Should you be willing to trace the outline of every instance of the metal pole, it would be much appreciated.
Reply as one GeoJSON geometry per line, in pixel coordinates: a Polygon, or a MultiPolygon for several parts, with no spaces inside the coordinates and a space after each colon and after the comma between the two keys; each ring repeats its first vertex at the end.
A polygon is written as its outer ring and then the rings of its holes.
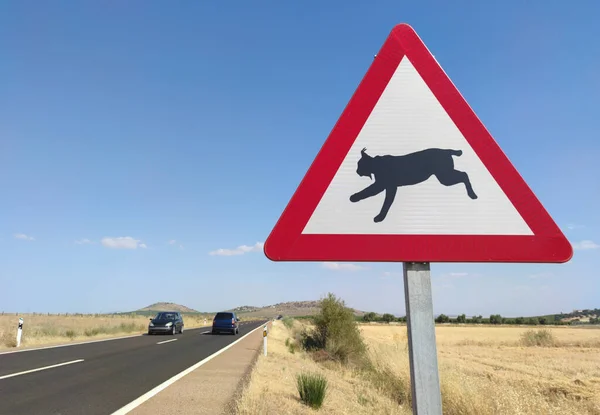
{"type": "Polygon", "coordinates": [[[16,347],[18,348],[20,346],[22,334],[23,324],[23,318],[19,318],[18,328],[17,332],[16,341],[16,347]]]}
{"type": "Polygon", "coordinates": [[[263,331],[263,348],[264,356],[267,356],[267,327],[265,324],[263,331]]]}
{"type": "Polygon", "coordinates": [[[403,264],[403,268],[410,365],[412,403],[413,415],[442,415],[442,407],[436,347],[435,324],[433,314],[430,268],[430,263],[417,263],[409,262],[403,264]]]}

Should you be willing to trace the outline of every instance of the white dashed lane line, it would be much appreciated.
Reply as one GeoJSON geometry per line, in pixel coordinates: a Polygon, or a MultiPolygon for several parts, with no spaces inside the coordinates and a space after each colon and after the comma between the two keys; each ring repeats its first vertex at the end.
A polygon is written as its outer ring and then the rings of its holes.
{"type": "Polygon", "coordinates": [[[179,339],[172,339],[170,340],[162,341],[157,343],[157,345],[163,344],[176,341],[179,339]]]}
{"type": "Polygon", "coordinates": [[[82,362],[85,360],[83,359],[79,359],[77,360],[71,361],[53,365],[43,367],[29,370],[11,374],[7,375],[0,376],[0,380],[17,376],[49,369],[59,367],[76,363],[82,362]]]}

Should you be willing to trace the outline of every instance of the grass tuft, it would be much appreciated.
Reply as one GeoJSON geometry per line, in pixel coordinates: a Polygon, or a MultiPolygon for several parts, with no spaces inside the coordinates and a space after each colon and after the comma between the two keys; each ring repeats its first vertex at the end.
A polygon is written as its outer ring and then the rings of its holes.
{"type": "Polygon", "coordinates": [[[323,376],[319,374],[303,373],[297,375],[297,388],[301,401],[313,409],[319,409],[322,405],[326,396],[327,386],[327,379],[323,376]]]}
{"type": "Polygon", "coordinates": [[[548,329],[544,329],[535,330],[531,329],[524,332],[521,336],[521,345],[528,347],[554,347],[557,345],[557,341],[552,332],[548,329]]]}
{"type": "Polygon", "coordinates": [[[289,329],[292,329],[294,324],[294,319],[290,317],[284,317],[282,320],[283,324],[289,329]]]}
{"type": "Polygon", "coordinates": [[[410,385],[406,382],[404,378],[396,373],[388,367],[380,368],[373,368],[365,372],[367,378],[376,389],[396,402],[401,405],[411,405],[411,394],[410,385]]]}

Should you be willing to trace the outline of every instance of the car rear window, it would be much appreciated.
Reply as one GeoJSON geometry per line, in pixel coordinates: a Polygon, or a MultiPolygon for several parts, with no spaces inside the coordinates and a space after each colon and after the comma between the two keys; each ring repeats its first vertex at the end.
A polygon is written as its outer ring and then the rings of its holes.
{"type": "Polygon", "coordinates": [[[158,313],[158,314],[155,318],[155,319],[164,320],[173,320],[177,317],[176,313],[158,313]]]}
{"type": "Polygon", "coordinates": [[[233,314],[231,313],[220,312],[216,314],[215,319],[216,320],[222,320],[231,319],[233,318],[233,314]]]}

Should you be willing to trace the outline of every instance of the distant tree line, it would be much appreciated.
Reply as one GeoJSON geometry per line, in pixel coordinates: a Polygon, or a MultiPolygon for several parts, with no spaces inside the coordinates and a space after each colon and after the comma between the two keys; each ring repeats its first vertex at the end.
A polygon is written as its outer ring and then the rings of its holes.
{"type": "MultiPolygon", "coordinates": [[[[564,325],[587,324],[600,324],[600,318],[590,318],[589,322],[582,322],[577,319],[568,322],[560,320],[569,317],[569,315],[559,315],[535,317],[523,317],[509,318],[503,317],[499,314],[493,314],[488,317],[478,316],[473,316],[468,319],[464,313],[453,318],[441,313],[435,319],[435,323],[464,324],[511,325],[530,325],[534,326],[541,325],[564,325]]],[[[361,317],[357,317],[357,320],[365,322],[384,322],[386,323],[395,322],[406,323],[406,317],[395,317],[394,315],[387,313],[381,315],[374,312],[367,312],[361,317]]],[[[600,315],[599,309],[596,315],[600,315]]]]}

